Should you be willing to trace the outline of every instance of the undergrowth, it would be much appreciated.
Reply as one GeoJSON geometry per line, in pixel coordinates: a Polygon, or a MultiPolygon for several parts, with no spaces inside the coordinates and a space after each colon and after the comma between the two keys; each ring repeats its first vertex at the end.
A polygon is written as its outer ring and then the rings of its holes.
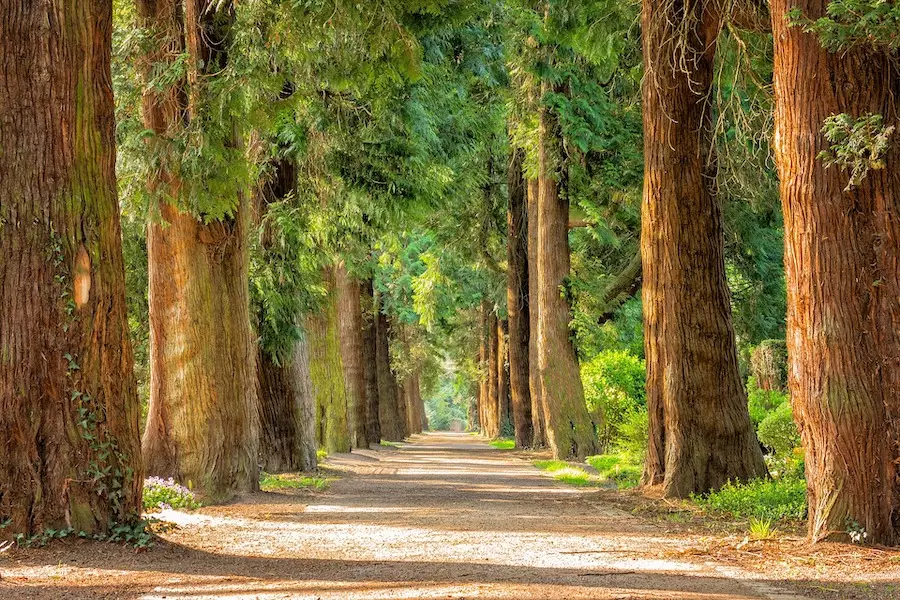
{"type": "Polygon", "coordinates": [[[583,487],[599,486],[603,482],[596,476],[592,475],[580,468],[559,460],[543,460],[533,462],[536,467],[548,473],[555,479],[572,486],[583,487]]]}
{"type": "Polygon", "coordinates": [[[725,515],[740,519],[752,519],[778,521],[785,520],[798,521],[804,519],[807,513],[806,482],[801,478],[786,477],[781,479],[758,479],[745,484],[728,483],[719,490],[703,496],[693,496],[693,500],[704,510],[714,514],[725,515]]]}
{"type": "Polygon", "coordinates": [[[325,477],[307,476],[296,474],[270,474],[263,472],[260,478],[260,489],[263,491],[270,491],[290,489],[304,489],[318,491],[322,491],[326,490],[329,484],[329,480],[325,477]]]}
{"type": "Polygon", "coordinates": [[[637,487],[640,481],[642,470],[642,462],[629,453],[621,452],[620,453],[592,456],[587,458],[586,462],[598,472],[600,479],[615,482],[619,489],[627,489],[637,487]]]}

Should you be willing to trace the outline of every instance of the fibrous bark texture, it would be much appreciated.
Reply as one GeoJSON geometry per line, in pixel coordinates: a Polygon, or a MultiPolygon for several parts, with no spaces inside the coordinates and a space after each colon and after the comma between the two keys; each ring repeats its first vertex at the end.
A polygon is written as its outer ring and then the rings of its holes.
{"type": "Polygon", "coordinates": [[[381,441],[381,430],[379,416],[379,397],[376,356],[377,349],[375,329],[374,298],[373,283],[370,279],[361,284],[362,323],[363,363],[367,404],[367,418],[366,433],[368,445],[377,444],[381,441]]]}
{"type": "Polygon", "coordinates": [[[527,238],[528,284],[529,334],[528,347],[529,387],[531,406],[533,441],[533,447],[543,447],[546,443],[540,374],[538,345],[540,324],[539,317],[540,307],[538,289],[539,280],[538,271],[538,217],[539,181],[531,178],[527,183],[527,238]]]}
{"type": "Polygon", "coordinates": [[[123,262],[115,174],[114,110],[110,68],[112,4],[109,0],[79,2],[2,0],[0,4],[0,195],[0,489],[0,522],[7,523],[2,534],[31,534],[68,527],[89,533],[106,533],[111,523],[124,523],[140,517],[142,472],[139,451],[137,394],[126,317],[123,262]]]}
{"type": "MultiPolygon", "coordinates": [[[[209,502],[225,501],[241,492],[258,489],[258,411],[256,391],[256,352],[249,319],[248,266],[249,205],[236,188],[233,217],[207,222],[183,211],[164,199],[159,206],[160,221],[148,225],[150,329],[150,407],[142,444],[148,474],[172,477],[195,488],[209,502]]],[[[227,62],[226,48],[233,16],[227,11],[219,16],[207,1],[187,3],[183,11],[172,2],[140,0],[137,13],[155,34],[144,77],[151,80],[154,60],[172,60],[172,53],[186,52],[189,57],[188,75],[182,85],[160,90],[148,86],[143,97],[143,116],[146,127],[157,135],[148,148],[162,146],[197,112],[197,78],[214,72],[227,62]]],[[[182,187],[175,175],[160,168],[148,186],[176,200],[182,187]]]]}
{"type": "Polygon", "coordinates": [[[746,394],[740,377],[731,318],[730,298],[725,275],[722,213],[715,189],[716,166],[712,150],[711,110],[707,100],[712,83],[715,41],[720,27],[710,3],[643,1],[644,58],[647,72],[643,90],[645,171],[642,218],[643,301],[647,374],[647,400],[650,413],[650,440],[644,475],[644,484],[662,484],[666,496],[683,497],[717,488],[730,480],[741,481],[765,475],[766,471],[759,445],[749,419],[746,394]]]}
{"type": "Polygon", "coordinates": [[[322,309],[316,314],[310,315],[306,320],[306,328],[310,358],[310,374],[316,402],[316,435],[319,445],[330,453],[349,452],[351,448],[350,431],[348,421],[348,405],[341,351],[340,326],[338,319],[338,301],[334,267],[323,270],[323,280],[328,294],[322,309]]]}
{"type": "Polygon", "coordinates": [[[379,416],[381,427],[381,435],[383,439],[391,441],[402,441],[408,434],[407,419],[405,407],[394,372],[391,367],[390,354],[390,330],[388,317],[381,312],[379,304],[376,299],[375,323],[376,345],[376,359],[379,405],[379,416]]]}
{"type": "Polygon", "coordinates": [[[571,308],[563,288],[570,269],[568,234],[569,203],[567,185],[567,170],[563,160],[562,135],[560,123],[549,107],[543,106],[540,112],[539,139],[540,167],[537,222],[538,300],[539,307],[538,346],[542,409],[547,443],[558,459],[579,459],[598,452],[596,429],[587,411],[575,347],[570,335],[571,308]]]}
{"type": "Polygon", "coordinates": [[[507,259],[508,267],[507,280],[509,381],[516,446],[520,448],[531,446],[534,440],[529,379],[529,287],[528,254],[527,193],[523,172],[524,151],[517,147],[513,152],[508,175],[508,201],[507,224],[508,228],[507,259]]]}
{"type": "Polygon", "coordinates": [[[314,470],[317,465],[315,429],[315,399],[311,384],[307,343],[305,339],[295,343],[292,353],[278,364],[260,348],[257,367],[261,422],[260,449],[260,464],[265,471],[272,473],[314,470]]]}
{"type": "Polygon", "coordinates": [[[368,444],[366,429],[368,406],[363,347],[363,320],[359,282],[349,276],[342,262],[336,269],[337,283],[339,294],[339,308],[340,334],[345,383],[347,395],[348,413],[351,442],[352,448],[367,448],[368,444]]]}
{"type": "Polygon", "coordinates": [[[805,451],[809,507],[809,533],[813,540],[845,537],[848,527],[854,524],[866,531],[868,543],[895,543],[898,508],[897,431],[900,390],[900,151],[895,141],[885,159],[886,169],[871,170],[860,184],[845,190],[850,175],[836,167],[826,168],[816,155],[829,147],[821,132],[826,117],[843,112],[855,118],[871,113],[883,115],[886,125],[897,125],[896,99],[900,90],[897,70],[887,57],[859,45],[832,54],[824,50],[816,36],[798,27],[789,27],[785,15],[794,6],[813,21],[825,15],[826,0],[773,1],[770,6],[775,44],[776,152],[785,225],[785,255],[788,296],[787,332],[789,388],[805,451]]]}

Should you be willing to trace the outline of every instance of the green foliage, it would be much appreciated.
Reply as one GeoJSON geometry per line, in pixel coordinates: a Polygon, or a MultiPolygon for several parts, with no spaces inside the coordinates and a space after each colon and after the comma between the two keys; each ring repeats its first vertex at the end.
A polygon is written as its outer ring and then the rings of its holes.
{"type": "Polygon", "coordinates": [[[844,191],[848,191],[862,182],[870,170],[882,170],[886,168],[884,157],[890,148],[891,138],[896,129],[894,125],[887,126],[883,124],[883,116],[869,113],[855,119],[847,114],[844,113],[827,117],[821,132],[830,144],[830,148],[819,153],[817,158],[823,161],[826,167],[837,166],[843,171],[850,171],[850,180],[844,191]]]}
{"type": "Polygon", "coordinates": [[[598,437],[604,449],[611,447],[620,438],[622,425],[645,407],[645,362],[625,351],[604,351],[595,356],[592,360],[582,365],[581,376],[585,393],[585,400],[589,410],[598,417],[599,426],[598,437]]]}
{"type": "Polygon", "coordinates": [[[757,540],[768,540],[778,537],[779,531],[773,527],[773,521],[770,519],[751,518],[748,533],[750,539],[757,540]]]}
{"type": "Polygon", "coordinates": [[[719,490],[702,497],[693,498],[701,507],[710,512],[728,515],[735,518],[747,518],[768,519],[774,521],[785,520],[803,520],[806,515],[806,483],[803,479],[793,478],[784,478],[780,479],[760,479],[744,484],[728,483],[719,490]]]}
{"type": "Polygon", "coordinates": [[[260,490],[267,492],[282,490],[302,490],[325,491],[330,483],[330,479],[323,477],[311,476],[307,476],[296,474],[272,474],[261,472],[260,477],[260,490]]]}
{"type": "Polygon", "coordinates": [[[832,0],[826,7],[826,16],[813,20],[804,15],[798,7],[789,11],[788,16],[793,26],[803,27],[804,31],[817,34],[823,47],[835,53],[856,46],[866,46],[880,51],[895,52],[900,46],[900,5],[890,0],[832,0]]]}
{"type": "Polygon", "coordinates": [[[495,448],[503,450],[510,450],[515,448],[515,440],[510,438],[503,438],[492,440],[488,443],[495,448]]]}
{"type": "Polygon", "coordinates": [[[590,474],[580,467],[573,466],[563,461],[557,460],[543,460],[534,462],[535,466],[551,475],[554,479],[576,487],[596,487],[603,484],[598,477],[590,474]]]}
{"type": "Polygon", "coordinates": [[[792,457],[795,449],[801,445],[801,440],[793,417],[790,400],[786,400],[764,418],[759,425],[758,434],[760,441],[765,445],[773,449],[777,457],[782,458],[792,457]]]}
{"type": "Polygon", "coordinates": [[[595,469],[603,480],[614,481],[619,489],[633,488],[639,485],[642,472],[642,456],[637,457],[630,452],[622,452],[614,454],[607,454],[587,457],[586,462],[595,469]]]}
{"type": "Polygon", "coordinates": [[[168,509],[184,510],[194,510],[202,507],[191,490],[179,484],[172,478],[164,479],[157,477],[151,477],[145,480],[143,490],[143,508],[148,511],[168,509]]]}
{"type": "Polygon", "coordinates": [[[789,402],[787,394],[774,390],[769,391],[760,389],[757,385],[754,378],[750,377],[748,384],[748,405],[750,417],[754,428],[759,428],[760,424],[774,411],[785,403],[789,406],[789,402]]]}

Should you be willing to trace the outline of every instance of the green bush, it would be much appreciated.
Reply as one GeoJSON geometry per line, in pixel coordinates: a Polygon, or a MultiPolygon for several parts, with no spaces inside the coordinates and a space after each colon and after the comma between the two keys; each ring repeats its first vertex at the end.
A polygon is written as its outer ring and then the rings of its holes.
{"type": "Polygon", "coordinates": [[[585,399],[588,409],[597,417],[598,427],[598,436],[602,448],[606,450],[614,446],[622,434],[622,428],[633,415],[645,407],[645,366],[643,361],[627,351],[603,351],[582,366],[581,375],[585,392],[585,399]]]}
{"type": "Polygon", "coordinates": [[[157,477],[150,477],[144,481],[143,496],[143,506],[145,510],[182,509],[194,510],[201,506],[191,490],[175,482],[172,478],[164,479],[157,477]]]}
{"type": "Polygon", "coordinates": [[[617,454],[608,454],[588,457],[585,461],[596,470],[602,479],[614,481],[619,489],[633,488],[639,484],[642,471],[642,461],[629,453],[619,453],[617,454]]]}
{"type": "Polygon", "coordinates": [[[750,377],[748,383],[748,408],[751,420],[754,428],[758,428],[763,420],[773,411],[788,400],[788,395],[776,390],[768,391],[760,389],[757,385],[754,377],[750,377]]]}
{"type": "Polygon", "coordinates": [[[744,484],[736,484],[728,483],[719,490],[702,497],[695,496],[694,500],[703,508],[711,512],[729,515],[736,518],[747,518],[780,520],[785,519],[800,520],[805,518],[807,505],[806,482],[802,479],[790,477],[779,479],[760,479],[744,484]]]}
{"type": "Polygon", "coordinates": [[[766,416],[758,426],[758,435],[760,442],[773,450],[778,458],[786,459],[792,456],[795,448],[800,447],[801,441],[793,416],[790,401],[785,401],[766,416]]]}

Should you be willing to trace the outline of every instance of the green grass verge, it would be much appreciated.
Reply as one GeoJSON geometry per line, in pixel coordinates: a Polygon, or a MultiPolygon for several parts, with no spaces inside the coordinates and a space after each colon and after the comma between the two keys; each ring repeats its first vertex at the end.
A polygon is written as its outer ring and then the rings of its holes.
{"type": "Polygon", "coordinates": [[[260,478],[260,489],[267,492],[279,490],[294,489],[298,490],[303,489],[318,491],[324,491],[329,486],[329,479],[324,477],[308,476],[297,474],[270,474],[263,472],[260,478]]]}
{"type": "Polygon", "coordinates": [[[587,472],[580,468],[559,460],[544,460],[533,462],[536,467],[550,474],[553,478],[566,484],[578,487],[596,487],[602,485],[600,478],[587,472]]]}
{"type": "Polygon", "coordinates": [[[625,453],[617,453],[587,457],[586,462],[596,469],[601,479],[615,482],[618,488],[623,489],[634,488],[639,484],[642,471],[642,463],[629,454],[625,453]]]}
{"type": "Polygon", "coordinates": [[[715,514],[725,515],[740,519],[751,519],[776,521],[783,520],[798,521],[806,518],[806,480],[794,477],[785,477],[780,479],[760,479],[744,484],[727,484],[717,491],[704,496],[696,496],[692,498],[701,508],[715,514]]]}
{"type": "Polygon", "coordinates": [[[510,450],[515,448],[515,440],[510,438],[500,438],[498,439],[492,440],[488,443],[495,448],[503,450],[510,450]]]}

